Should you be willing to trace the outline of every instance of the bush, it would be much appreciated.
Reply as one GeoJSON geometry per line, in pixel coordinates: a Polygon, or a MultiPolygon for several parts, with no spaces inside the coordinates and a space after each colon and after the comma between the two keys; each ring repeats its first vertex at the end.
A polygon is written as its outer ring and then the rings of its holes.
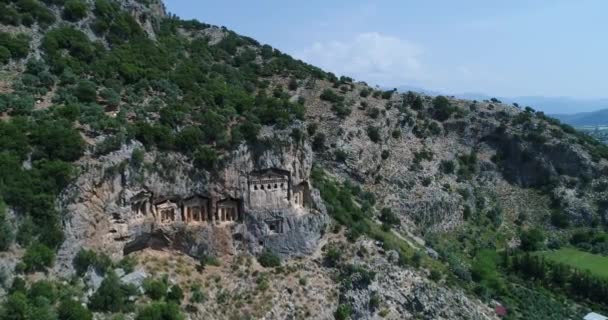
{"type": "Polygon", "coordinates": [[[258,257],[258,261],[263,267],[268,268],[277,267],[281,265],[281,261],[280,257],[268,250],[263,251],[258,257]]]}
{"type": "Polygon", "coordinates": [[[390,151],[388,150],[383,150],[381,154],[381,158],[384,160],[388,159],[390,156],[390,151]]]}
{"type": "Polygon", "coordinates": [[[551,224],[559,228],[566,228],[568,227],[570,222],[567,214],[560,210],[554,210],[551,214],[551,224]]]}
{"type": "Polygon", "coordinates": [[[381,141],[381,137],[380,130],[378,127],[370,126],[368,126],[367,130],[367,134],[371,141],[377,143],[381,141]]]}
{"type": "Polygon", "coordinates": [[[147,296],[154,300],[160,300],[164,298],[167,294],[168,290],[168,283],[166,279],[158,280],[145,279],[143,286],[144,290],[147,296]]]}
{"type": "Polygon", "coordinates": [[[139,310],[135,319],[136,320],[183,320],[184,317],[176,304],[170,303],[155,302],[139,310]]]}
{"type": "Polygon", "coordinates": [[[329,267],[337,267],[340,263],[342,260],[342,252],[340,248],[336,245],[335,244],[331,244],[329,245],[328,245],[327,249],[324,254],[324,263],[329,267]]]}
{"type": "Polygon", "coordinates": [[[346,151],[339,149],[334,152],[335,156],[335,160],[338,162],[344,163],[348,157],[348,153],[346,151]]]}
{"type": "Polygon", "coordinates": [[[344,101],[344,97],[337,94],[332,90],[330,89],[325,89],[321,95],[321,97],[320,95],[321,100],[330,102],[335,103],[343,102],[344,101]]]}
{"type": "Polygon", "coordinates": [[[78,21],[82,19],[87,16],[88,11],[88,7],[86,2],[82,0],[67,0],[64,5],[63,15],[66,20],[73,21],[78,21]]]}
{"type": "Polygon", "coordinates": [[[351,313],[352,313],[352,309],[350,305],[346,304],[340,304],[334,314],[335,319],[338,320],[345,320],[350,319],[351,313]]]}
{"type": "Polygon", "coordinates": [[[397,225],[401,222],[398,216],[395,213],[394,214],[390,208],[384,208],[381,210],[380,221],[389,225],[397,225]]]}
{"type": "Polygon", "coordinates": [[[312,149],[317,152],[323,151],[325,148],[325,134],[323,133],[319,133],[314,136],[312,144],[312,149]]]}
{"type": "Polygon", "coordinates": [[[372,108],[370,108],[367,113],[372,119],[376,119],[378,118],[380,114],[380,110],[378,108],[374,107],[372,108]]]}
{"type": "Polygon", "coordinates": [[[23,260],[25,267],[25,271],[29,272],[42,271],[49,267],[53,264],[55,257],[55,253],[50,249],[46,246],[42,244],[31,244],[27,249],[24,255],[23,260]]]}
{"type": "Polygon", "coordinates": [[[94,267],[98,272],[104,273],[111,268],[112,262],[110,258],[106,255],[102,253],[98,254],[91,250],[81,249],[74,258],[73,265],[75,269],[77,274],[81,276],[85,274],[90,266],[94,267]]]}
{"type": "Polygon", "coordinates": [[[455,170],[455,164],[453,161],[447,160],[443,160],[440,165],[440,169],[443,173],[448,174],[453,174],[455,170]]]}
{"type": "Polygon", "coordinates": [[[166,296],[167,301],[177,303],[175,304],[180,305],[184,297],[183,291],[180,286],[176,284],[172,286],[167,294],[167,298],[166,296]]]}

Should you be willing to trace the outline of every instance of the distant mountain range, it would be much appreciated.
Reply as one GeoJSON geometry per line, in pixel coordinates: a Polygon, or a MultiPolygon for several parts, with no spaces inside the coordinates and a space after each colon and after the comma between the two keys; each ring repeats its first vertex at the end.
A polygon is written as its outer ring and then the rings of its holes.
{"type": "Polygon", "coordinates": [[[574,126],[591,126],[608,125],[608,109],[603,109],[603,110],[566,115],[562,114],[552,115],[554,117],[564,122],[574,126]]]}
{"type": "MultiPolygon", "coordinates": [[[[594,120],[587,125],[608,124],[608,117],[605,109],[608,109],[608,98],[604,99],[579,99],[567,97],[520,96],[518,97],[502,97],[496,96],[495,98],[505,103],[518,103],[521,107],[528,106],[533,108],[555,116],[561,119],[580,118],[577,123],[583,123],[583,121],[594,120]],[[594,113],[599,110],[601,117],[594,119],[598,115],[589,113],[594,113]]],[[[468,93],[456,94],[429,90],[408,86],[403,86],[396,88],[400,91],[411,91],[422,92],[429,95],[438,95],[442,94],[470,100],[488,100],[494,97],[485,94],[475,93],[468,93]]]]}

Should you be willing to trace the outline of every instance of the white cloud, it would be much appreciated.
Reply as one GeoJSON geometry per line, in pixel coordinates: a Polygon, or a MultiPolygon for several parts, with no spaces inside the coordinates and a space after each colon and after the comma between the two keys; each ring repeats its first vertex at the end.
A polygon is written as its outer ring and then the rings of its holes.
{"type": "Polygon", "coordinates": [[[395,37],[373,32],[360,34],[349,40],[341,41],[318,42],[301,52],[298,57],[303,60],[340,75],[352,76],[359,80],[366,81],[371,84],[394,85],[417,82],[428,77],[421,60],[424,50],[420,45],[395,37]]]}

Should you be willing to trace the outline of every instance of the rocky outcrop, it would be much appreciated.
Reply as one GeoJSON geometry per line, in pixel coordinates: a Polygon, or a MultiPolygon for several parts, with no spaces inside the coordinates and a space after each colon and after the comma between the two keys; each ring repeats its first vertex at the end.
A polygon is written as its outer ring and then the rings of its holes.
{"type": "MultiPolygon", "coordinates": [[[[351,319],[358,319],[457,319],[496,319],[495,315],[489,307],[477,300],[466,295],[462,290],[450,288],[428,280],[424,272],[418,270],[400,267],[396,265],[398,254],[393,251],[389,251],[384,254],[375,255],[367,260],[356,255],[350,262],[355,265],[362,266],[373,273],[373,280],[365,284],[355,282],[360,278],[351,279],[352,284],[340,293],[340,303],[351,306],[352,310],[351,319]]],[[[359,245],[365,247],[367,253],[378,252],[372,241],[359,241],[359,245]]]]}
{"type": "Polygon", "coordinates": [[[70,271],[73,257],[81,247],[96,249],[118,259],[124,255],[148,247],[177,249],[193,256],[235,254],[240,251],[256,253],[268,248],[284,257],[296,256],[312,252],[323,233],[328,222],[326,211],[317,191],[312,188],[306,208],[289,200],[272,202],[280,205],[259,208],[250,206],[250,194],[249,177],[251,173],[271,168],[288,173],[291,186],[309,182],[309,177],[312,166],[312,151],[306,143],[292,143],[289,138],[280,142],[269,129],[261,139],[274,139],[279,147],[252,151],[248,146],[244,145],[225,157],[221,169],[212,173],[195,168],[185,157],[176,154],[146,153],[142,163],[136,163],[133,154],[144,149],[137,143],[126,145],[120,150],[98,159],[83,160],[80,164],[82,172],[78,179],[62,194],[60,201],[62,210],[65,214],[65,228],[66,240],[59,251],[56,271],[63,273],[70,271]],[[185,209],[182,200],[198,194],[211,201],[206,216],[214,219],[190,224],[185,218],[185,209]],[[174,221],[161,221],[159,209],[155,208],[157,203],[166,199],[176,202],[176,211],[173,217],[174,221]],[[221,220],[220,206],[227,199],[234,203],[239,217],[238,221],[221,220]]]}

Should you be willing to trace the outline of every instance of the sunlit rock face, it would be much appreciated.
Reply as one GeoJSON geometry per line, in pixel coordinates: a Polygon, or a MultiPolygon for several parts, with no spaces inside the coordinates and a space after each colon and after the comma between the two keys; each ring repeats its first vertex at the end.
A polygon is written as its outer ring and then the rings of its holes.
{"type": "Polygon", "coordinates": [[[145,153],[145,163],[149,166],[136,166],[129,163],[133,152],[142,147],[137,144],[125,146],[120,150],[98,159],[89,159],[80,164],[84,173],[61,195],[61,209],[65,212],[66,240],[59,252],[56,271],[66,273],[71,271],[71,261],[81,247],[101,250],[116,259],[144,248],[173,248],[194,256],[235,254],[241,251],[256,253],[268,248],[285,257],[303,255],[313,251],[329,220],[319,194],[310,181],[313,153],[308,145],[285,143],[283,148],[254,154],[245,144],[232,153],[221,169],[212,173],[196,169],[188,159],[178,154],[145,153]]]}

